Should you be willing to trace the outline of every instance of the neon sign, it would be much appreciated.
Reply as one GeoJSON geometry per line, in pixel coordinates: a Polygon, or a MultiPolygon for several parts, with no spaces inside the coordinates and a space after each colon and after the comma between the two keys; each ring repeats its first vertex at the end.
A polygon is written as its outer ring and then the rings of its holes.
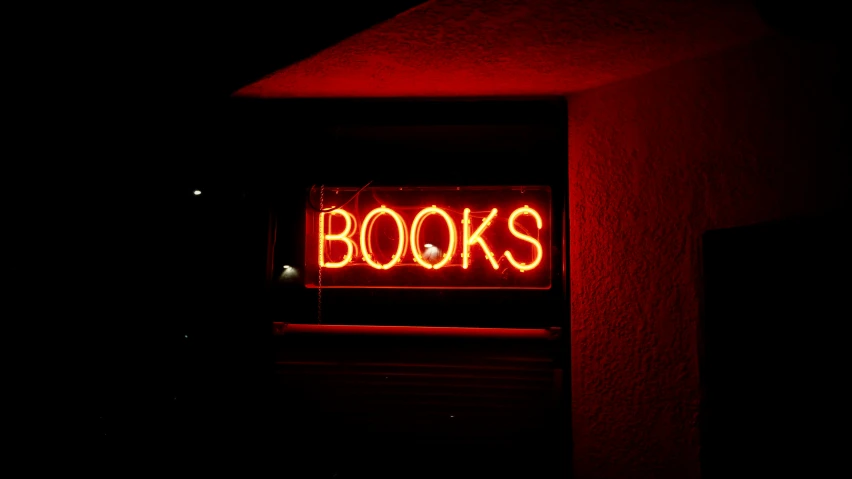
{"type": "Polygon", "coordinates": [[[329,288],[472,288],[549,289],[551,284],[551,193],[549,187],[528,186],[524,187],[427,187],[420,188],[378,187],[363,189],[325,187],[321,196],[316,189],[306,207],[306,286],[329,288]]]}

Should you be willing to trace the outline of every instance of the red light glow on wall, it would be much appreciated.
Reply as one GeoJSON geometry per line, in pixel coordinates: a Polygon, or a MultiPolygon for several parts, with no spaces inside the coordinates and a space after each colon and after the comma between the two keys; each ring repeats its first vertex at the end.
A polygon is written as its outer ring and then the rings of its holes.
{"type": "Polygon", "coordinates": [[[306,287],[341,288],[549,289],[551,285],[551,192],[548,186],[500,186],[493,187],[376,187],[363,189],[326,187],[312,190],[306,209],[306,287]]]}

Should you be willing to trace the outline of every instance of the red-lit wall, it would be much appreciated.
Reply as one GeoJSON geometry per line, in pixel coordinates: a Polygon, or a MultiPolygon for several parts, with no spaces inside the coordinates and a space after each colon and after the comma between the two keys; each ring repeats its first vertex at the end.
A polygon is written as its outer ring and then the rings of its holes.
{"type": "Polygon", "coordinates": [[[576,478],[694,478],[700,476],[699,410],[700,406],[699,333],[701,282],[700,234],[711,229],[750,224],[819,210],[848,200],[848,168],[839,158],[849,150],[841,141],[845,117],[838,95],[840,84],[832,51],[826,46],[781,38],[766,38],[750,45],[572,96],[569,100],[570,269],[572,316],[572,383],[576,478]]]}

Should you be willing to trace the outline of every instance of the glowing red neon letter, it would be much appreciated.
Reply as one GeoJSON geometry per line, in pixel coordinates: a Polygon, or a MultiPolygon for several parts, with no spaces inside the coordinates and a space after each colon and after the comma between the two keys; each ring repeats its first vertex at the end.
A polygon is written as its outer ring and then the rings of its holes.
{"type": "MultiPolygon", "coordinates": [[[[338,209],[319,213],[319,248],[318,263],[320,267],[331,268],[341,268],[350,262],[356,247],[354,241],[350,238],[356,230],[353,228],[354,218],[351,213],[341,209],[338,209]],[[344,241],[347,247],[347,252],[342,260],[338,262],[325,262],[325,241],[344,241]],[[334,234],[325,234],[325,214],[334,215],[339,215],[343,217],[345,221],[345,227],[342,232],[334,234]]],[[[329,230],[331,226],[331,222],[329,220],[329,230]]]]}
{"type": "Polygon", "coordinates": [[[462,253],[463,263],[463,268],[467,269],[469,265],[470,251],[470,247],[477,243],[483,250],[486,257],[494,269],[498,269],[498,264],[494,257],[494,255],[488,247],[481,235],[491,223],[491,220],[497,215],[497,209],[493,208],[490,213],[483,221],[481,225],[476,229],[472,235],[470,233],[470,209],[465,207],[463,215],[463,249],[462,253]]]}
{"type": "Polygon", "coordinates": [[[388,269],[394,266],[400,261],[404,251],[406,234],[404,222],[398,213],[382,205],[380,208],[376,208],[369,212],[363,220],[360,238],[360,243],[364,260],[372,267],[378,269],[388,269]],[[382,214],[386,214],[392,217],[396,223],[399,234],[399,241],[396,253],[388,263],[384,264],[378,263],[373,257],[370,241],[373,223],[382,214]]]}
{"type": "Polygon", "coordinates": [[[530,214],[535,218],[537,227],[539,230],[543,227],[541,216],[533,209],[528,207],[528,205],[524,205],[524,207],[516,209],[510,216],[508,221],[510,232],[516,237],[529,243],[533,244],[536,249],[536,255],[533,261],[529,264],[523,263],[518,263],[513,257],[511,253],[507,250],[504,254],[509,263],[522,272],[533,269],[539,265],[543,256],[543,252],[542,247],[539,241],[532,237],[518,232],[515,226],[515,220],[522,214],[530,214]]]}
{"type": "Polygon", "coordinates": [[[457,233],[452,219],[445,211],[433,205],[432,207],[425,208],[418,213],[413,220],[410,238],[410,244],[415,261],[424,267],[430,269],[438,269],[447,264],[451,259],[455,251],[457,233]],[[421,223],[426,217],[433,214],[437,214],[443,217],[449,229],[449,242],[446,253],[441,261],[433,265],[422,258],[422,254],[418,244],[421,223]]]}

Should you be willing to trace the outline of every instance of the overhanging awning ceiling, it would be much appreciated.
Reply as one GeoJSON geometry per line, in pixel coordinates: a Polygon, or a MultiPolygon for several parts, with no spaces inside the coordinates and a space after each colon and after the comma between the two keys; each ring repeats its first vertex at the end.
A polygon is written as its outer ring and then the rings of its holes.
{"type": "Polygon", "coordinates": [[[233,96],[264,98],[519,96],[563,95],[632,77],[672,64],[749,42],[770,32],[751,2],[734,0],[599,0],[595,1],[547,0],[431,0],[346,39],[302,61],[283,68],[239,89],[233,96]]]}

